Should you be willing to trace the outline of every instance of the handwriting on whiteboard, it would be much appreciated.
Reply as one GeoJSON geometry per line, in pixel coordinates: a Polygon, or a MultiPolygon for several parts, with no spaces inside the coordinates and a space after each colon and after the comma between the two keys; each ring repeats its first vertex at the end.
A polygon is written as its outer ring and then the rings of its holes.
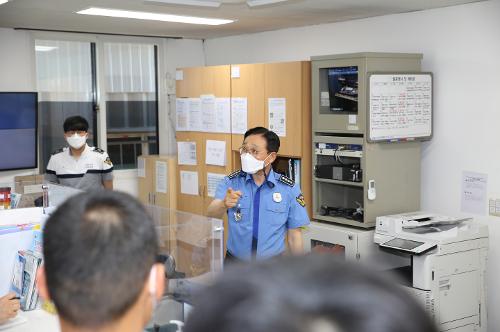
{"type": "Polygon", "coordinates": [[[432,78],[430,74],[375,74],[370,76],[370,100],[369,98],[370,126],[369,131],[370,139],[374,141],[412,138],[429,137],[432,133],[432,78]]]}

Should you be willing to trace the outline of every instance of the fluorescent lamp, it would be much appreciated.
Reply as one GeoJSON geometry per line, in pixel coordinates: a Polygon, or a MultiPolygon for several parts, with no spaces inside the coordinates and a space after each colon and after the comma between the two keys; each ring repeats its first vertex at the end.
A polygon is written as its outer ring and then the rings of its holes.
{"type": "Polygon", "coordinates": [[[45,52],[51,51],[56,49],[59,47],[51,46],[46,46],[40,45],[36,45],[35,48],[36,51],[45,52]]]}
{"type": "Polygon", "coordinates": [[[221,6],[221,2],[220,1],[198,0],[145,0],[145,2],[154,3],[171,4],[175,5],[196,6],[209,7],[213,7],[217,8],[221,6]]]}
{"type": "Polygon", "coordinates": [[[103,16],[111,17],[128,18],[146,20],[152,20],[169,22],[194,24],[211,25],[220,25],[234,22],[234,20],[220,19],[204,18],[200,17],[182,16],[175,15],[133,11],[108,9],[92,7],[87,9],[77,12],[79,14],[103,16]]]}
{"type": "Polygon", "coordinates": [[[7,3],[9,0],[0,0],[0,5],[7,3]]]}
{"type": "Polygon", "coordinates": [[[250,8],[251,7],[261,6],[274,4],[289,1],[287,0],[247,0],[247,4],[250,8]]]}

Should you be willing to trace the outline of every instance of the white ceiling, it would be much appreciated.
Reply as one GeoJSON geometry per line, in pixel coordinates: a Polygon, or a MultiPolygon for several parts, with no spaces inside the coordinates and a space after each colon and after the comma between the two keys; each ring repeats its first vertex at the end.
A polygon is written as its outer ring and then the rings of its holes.
{"type": "Polygon", "coordinates": [[[242,0],[227,0],[218,8],[193,7],[180,5],[154,4],[140,0],[11,0],[0,7],[0,27],[23,28],[121,34],[194,38],[211,38],[273,30],[285,28],[351,20],[355,19],[414,11],[450,6],[479,1],[477,0],[294,0],[272,5],[251,8],[242,0]],[[231,19],[237,19],[236,22],[220,26],[207,26],[116,18],[87,16],[74,13],[90,7],[96,7],[204,17],[231,19]]]}

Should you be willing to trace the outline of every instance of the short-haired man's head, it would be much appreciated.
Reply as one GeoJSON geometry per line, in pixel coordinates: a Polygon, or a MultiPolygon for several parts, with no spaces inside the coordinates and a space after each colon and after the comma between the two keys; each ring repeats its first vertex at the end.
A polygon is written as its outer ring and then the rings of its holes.
{"type": "Polygon", "coordinates": [[[83,131],[88,132],[89,126],[88,121],[84,118],[80,116],[72,116],[67,118],[64,122],[63,126],[64,132],[75,131],[83,131]]]}
{"type": "Polygon", "coordinates": [[[266,149],[267,149],[268,153],[274,152],[278,153],[280,146],[280,140],[278,136],[275,132],[271,131],[266,128],[262,127],[255,127],[246,131],[244,135],[244,139],[245,139],[249,136],[254,135],[259,135],[263,136],[266,141],[267,145],[266,149]]]}
{"type": "Polygon", "coordinates": [[[185,324],[184,332],[216,331],[221,332],[269,332],[433,332],[438,332],[431,319],[417,302],[393,280],[356,266],[344,262],[340,262],[330,256],[287,257],[251,265],[233,266],[227,269],[219,280],[197,297],[194,308],[185,324]]]}
{"type": "Polygon", "coordinates": [[[49,295],[56,307],[61,318],[75,326],[94,328],[114,321],[120,318],[134,305],[142,292],[156,258],[158,243],[154,222],[139,202],[128,194],[110,191],[101,191],[80,194],[70,198],[56,210],[47,222],[44,231],[43,247],[46,281],[49,295]]]}

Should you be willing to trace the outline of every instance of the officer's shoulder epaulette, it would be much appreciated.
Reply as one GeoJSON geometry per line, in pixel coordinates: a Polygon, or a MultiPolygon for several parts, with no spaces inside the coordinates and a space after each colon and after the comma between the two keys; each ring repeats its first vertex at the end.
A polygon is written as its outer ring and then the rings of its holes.
{"type": "Polygon", "coordinates": [[[99,148],[95,147],[94,147],[93,151],[98,153],[103,154],[105,153],[105,151],[99,148]]]}
{"type": "Polygon", "coordinates": [[[281,175],[278,180],[280,182],[291,187],[295,186],[293,185],[295,184],[293,180],[286,176],[285,175],[281,175]]]}
{"type": "Polygon", "coordinates": [[[58,154],[64,151],[64,148],[60,148],[56,150],[51,154],[54,155],[58,154]]]}
{"type": "Polygon", "coordinates": [[[235,178],[239,176],[244,176],[247,174],[241,170],[237,170],[233,172],[228,175],[228,178],[231,179],[235,178]]]}

